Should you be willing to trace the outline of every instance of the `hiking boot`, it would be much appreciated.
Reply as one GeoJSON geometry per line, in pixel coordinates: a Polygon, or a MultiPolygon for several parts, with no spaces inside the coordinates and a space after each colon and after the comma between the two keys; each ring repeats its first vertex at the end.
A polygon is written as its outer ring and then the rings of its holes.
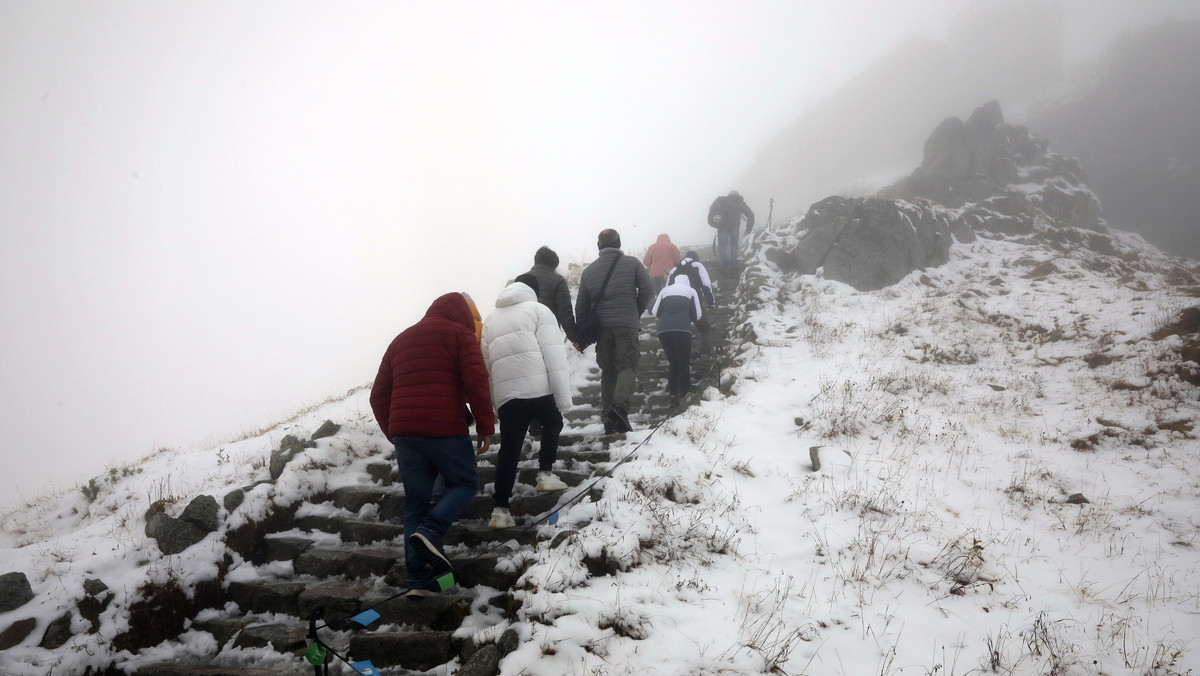
{"type": "Polygon", "coordinates": [[[615,433],[614,425],[606,420],[604,423],[604,435],[611,435],[615,433]]]}
{"type": "Polygon", "coordinates": [[[510,512],[509,508],[498,506],[494,508],[488,525],[490,529],[503,529],[515,527],[516,523],[510,512]]]}
{"type": "Polygon", "coordinates": [[[624,433],[629,432],[633,429],[627,416],[627,412],[622,408],[614,405],[606,417],[607,422],[611,423],[615,433],[624,433]]]}
{"type": "Polygon", "coordinates": [[[680,402],[678,395],[670,395],[669,400],[668,409],[671,411],[678,411],[680,402]]]}
{"type": "Polygon", "coordinates": [[[414,547],[418,554],[432,570],[433,578],[437,578],[454,570],[451,562],[441,549],[440,545],[418,530],[408,538],[408,542],[414,547]]]}
{"type": "Polygon", "coordinates": [[[538,472],[537,476],[536,491],[541,492],[547,492],[562,491],[568,489],[568,486],[552,472],[538,472]]]}

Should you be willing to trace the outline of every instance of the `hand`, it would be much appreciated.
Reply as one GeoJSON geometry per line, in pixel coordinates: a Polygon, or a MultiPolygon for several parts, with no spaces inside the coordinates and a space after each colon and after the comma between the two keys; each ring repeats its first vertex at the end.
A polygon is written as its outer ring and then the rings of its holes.
{"type": "Polygon", "coordinates": [[[582,353],[584,350],[584,348],[580,346],[581,345],[577,342],[572,342],[573,347],[579,352],[582,353]]]}
{"type": "Polygon", "coordinates": [[[476,454],[480,455],[486,452],[489,448],[491,444],[491,436],[489,435],[477,434],[477,449],[476,454]]]}

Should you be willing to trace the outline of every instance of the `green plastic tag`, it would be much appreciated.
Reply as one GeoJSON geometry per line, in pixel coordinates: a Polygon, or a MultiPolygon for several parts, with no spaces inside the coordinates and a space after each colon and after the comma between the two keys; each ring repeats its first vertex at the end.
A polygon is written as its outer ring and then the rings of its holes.
{"type": "Polygon", "coordinates": [[[325,647],[319,643],[313,643],[308,649],[305,656],[307,661],[311,664],[316,665],[324,664],[327,655],[327,651],[325,647]]]}
{"type": "Polygon", "coordinates": [[[455,585],[455,581],[453,573],[446,573],[436,579],[440,591],[445,591],[451,588],[455,585]]]}

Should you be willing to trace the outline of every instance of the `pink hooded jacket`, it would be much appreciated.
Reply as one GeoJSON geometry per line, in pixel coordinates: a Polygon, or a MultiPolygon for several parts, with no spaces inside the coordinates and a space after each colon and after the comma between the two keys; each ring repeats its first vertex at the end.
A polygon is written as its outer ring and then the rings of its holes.
{"type": "Polygon", "coordinates": [[[660,234],[656,243],[649,247],[644,257],[643,263],[648,270],[650,277],[666,277],[671,270],[681,262],[682,258],[679,250],[671,241],[667,234],[660,234]]]}

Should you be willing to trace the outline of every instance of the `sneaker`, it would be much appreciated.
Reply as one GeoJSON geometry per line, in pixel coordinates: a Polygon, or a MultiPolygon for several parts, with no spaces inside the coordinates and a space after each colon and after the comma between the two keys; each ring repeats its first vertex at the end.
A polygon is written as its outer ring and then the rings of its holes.
{"type": "Polygon", "coordinates": [[[440,591],[436,589],[436,584],[431,581],[422,580],[420,581],[412,581],[406,590],[403,594],[404,598],[415,601],[440,595],[440,591]]]}
{"type": "Polygon", "coordinates": [[[632,427],[625,411],[620,407],[614,406],[606,416],[606,420],[612,424],[614,432],[619,433],[624,433],[632,431],[632,427]]]}
{"type": "Polygon", "coordinates": [[[510,508],[500,507],[495,507],[493,511],[488,525],[490,529],[503,529],[515,527],[516,523],[510,512],[510,508]]]}
{"type": "Polygon", "coordinates": [[[453,570],[453,566],[447,556],[442,552],[441,547],[418,530],[408,538],[409,543],[415,548],[418,554],[432,570],[435,579],[453,570]]]}
{"type": "Polygon", "coordinates": [[[546,472],[538,472],[537,477],[536,491],[541,492],[550,492],[567,490],[568,486],[552,472],[546,472]]]}

